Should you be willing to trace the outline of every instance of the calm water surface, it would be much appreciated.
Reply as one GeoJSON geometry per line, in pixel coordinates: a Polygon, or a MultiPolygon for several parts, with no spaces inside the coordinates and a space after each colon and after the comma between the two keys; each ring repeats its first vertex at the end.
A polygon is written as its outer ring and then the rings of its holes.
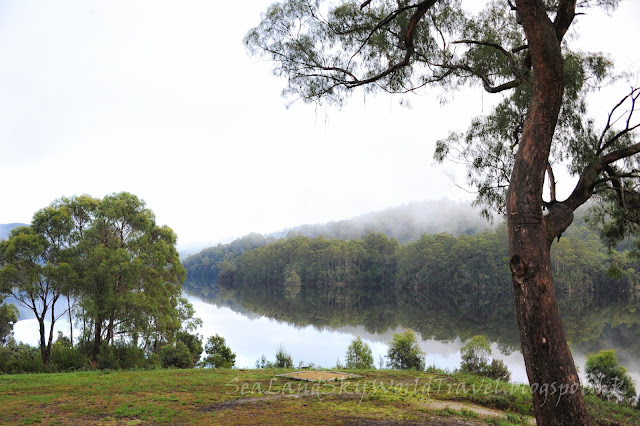
{"type": "MultiPolygon", "coordinates": [[[[485,334],[492,342],[493,357],[504,360],[512,374],[512,382],[527,382],[522,355],[517,349],[517,332],[512,316],[508,314],[500,314],[500,309],[510,309],[503,300],[498,308],[495,301],[482,301],[482,297],[474,296],[475,304],[463,304],[462,311],[457,300],[455,309],[442,301],[435,301],[430,309],[410,296],[405,300],[397,300],[391,305],[384,303],[373,306],[360,298],[342,291],[330,296],[302,292],[294,295],[282,293],[250,293],[222,291],[195,291],[184,294],[195,307],[195,315],[204,321],[198,332],[205,339],[217,333],[225,338],[229,347],[237,354],[236,366],[240,368],[254,368],[258,359],[263,355],[272,362],[281,344],[294,360],[294,364],[313,365],[328,368],[344,362],[347,346],[358,335],[371,347],[376,368],[386,353],[393,334],[411,327],[420,338],[420,347],[426,354],[426,364],[449,370],[457,369],[460,364],[460,349],[468,338],[476,334],[485,334]]],[[[592,335],[579,337],[587,343],[571,347],[580,372],[584,372],[585,354],[603,348],[615,349],[637,385],[640,385],[640,357],[633,351],[634,343],[623,344],[626,338],[608,338],[604,334],[595,340],[592,335]]],[[[16,340],[34,345],[38,344],[37,322],[28,311],[20,308],[20,321],[14,326],[16,340]]],[[[68,319],[64,316],[56,323],[56,329],[68,335],[68,319]]],[[[570,324],[577,325],[578,331],[568,330],[567,335],[580,333],[580,319],[572,319],[570,324]]],[[[636,324],[622,329],[632,335],[638,332],[636,324]]],[[[617,315],[615,309],[609,308],[611,317],[617,315]]]]}

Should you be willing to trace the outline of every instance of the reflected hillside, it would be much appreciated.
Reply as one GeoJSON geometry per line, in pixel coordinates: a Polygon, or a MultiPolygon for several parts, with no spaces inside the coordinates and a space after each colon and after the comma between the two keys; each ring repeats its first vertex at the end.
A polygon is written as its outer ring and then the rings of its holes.
{"type": "MultiPolygon", "coordinates": [[[[501,224],[472,235],[443,233],[422,235],[418,239],[404,243],[381,232],[370,233],[356,239],[344,239],[292,234],[287,238],[275,239],[252,234],[226,245],[217,245],[183,261],[189,276],[184,290],[213,304],[230,308],[245,315],[260,315],[300,326],[312,325],[318,328],[363,327],[368,333],[379,334],[402,327],[415,329],[424,338],[447,342],[483,334],[507,353],[520,347],[516,323],[508,262],[507,228],[501,224]]],[[[567,336],[573,347],[585,353],[616,347],[622,360],[640,359],[639,262],[633,254],[634,242],[629,240],[611,250],[602,244],[597,233],[590,229],[582,216],[578,216],[560,240],[553,245],[551,262],[559,305],[567,336]]]]}
{"type": "MultiPolygon", "coordinates": [[[[328,286],[259,286],[241,285],[228,288],[212,283],[188,281],[183,287],[187,293],[219,307],[227,307],[246,316],[263,316],[301,327],[311,325],[319,329],[363,326],[368,333],[381,334],[400,327],[414,329],[425,339],[449,342],[459,338],[464,341],[475,334],[484,334],[490,340],[497,343],[504,354],[520,348],[511,291],[452,294],[371,286],[346,287],[328,286]]],[[[630,294],[613,299],[591,294],[578,293],[560,296],[560,308],[567,335],[572,345],[584,353],[615,347],[624,361],[631,361],[640,358],[640,299],[630,294]]]]}

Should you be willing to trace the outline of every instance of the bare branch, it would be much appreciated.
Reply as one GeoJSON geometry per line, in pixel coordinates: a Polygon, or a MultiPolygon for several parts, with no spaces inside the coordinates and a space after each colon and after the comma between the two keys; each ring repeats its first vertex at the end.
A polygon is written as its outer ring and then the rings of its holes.
{"type": "Polygon", "coordinates": [[[599,155],[616,142],[618,139],[639,127],[639,125],[631,126],[631,120],[636,108],[636,102],[640,94],[640,88],[633,88],[631,92],[623,98],[612,109],[608,116],[607,122],[603,130],[599,139],[599,147],[596,154],[599,155]],[[627,112],[628,114],[625,128],[612,137],[612,138],[605,143],[603,142],[606,135],[619,118],[612,123],[612,118],[615,113],[627,100],[631,100],[631,108],[627,112]]]}

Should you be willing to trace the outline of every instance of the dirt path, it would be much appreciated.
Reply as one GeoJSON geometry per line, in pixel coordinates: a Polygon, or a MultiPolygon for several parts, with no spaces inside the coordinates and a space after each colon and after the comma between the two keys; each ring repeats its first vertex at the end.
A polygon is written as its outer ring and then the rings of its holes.
{"type": "MultiPolygon", "coordinates": [[[[467,410],[475,412],[479,417],[486,418],[505,418],[505,413],[501,411],[487,408],[474,404],[454,401],[432,400],[423,404],[430,410],[440,410],[449,409],[457,411],[467,410]]],[[[526,424],[536,424],[535,419],[533,418],[529,418],[526,424]]]]}

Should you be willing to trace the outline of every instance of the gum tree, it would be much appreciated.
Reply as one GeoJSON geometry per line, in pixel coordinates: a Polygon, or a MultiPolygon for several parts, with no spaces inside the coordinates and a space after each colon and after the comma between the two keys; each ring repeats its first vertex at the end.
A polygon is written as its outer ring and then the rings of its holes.
{"type": "MultiPolygon", "coordinates": [[[[480,85],[486,92],[501,96],[499,105],[488,115],[474,119],[465,135],[454,133],[436,145],[436,160],[458,159],[467,165],[469,182],[477,191],[477,201],[487,216],[493,211],[506,215],[510,244],[510,259],[517,319],[528,377],[532,387],[534,411],[539,424],[587,424],[591,421],[586,411],[575,366],[565,338],[556,301],[550,262],[550,246],[573,221],[573,211],[590,199],[596,199],[595,220],[610,243],[637,230],[639,206],[637,154],[640,149],[632,134],[639,125],[633,114],[640,90],[632,88],[612,110],[602,129],[586,118],[586,93],[603,85],[611,73],[612,63],[605,55],[572,51],[566,36],[579,14],[614,9],[620,0],[498,0],[485,2],[485,9],[475,16],[464,11],[460,0],[381,0],[351,1],[285,0],[268,8],[259,25],[248,33],[244,41],[251,53],[268,57],[274,64],[276,74],[288,78],[284,95],[310,102],[323,101],[340,105],[356,87],[371,92],[409,93],[430,84],[450,89],[468,84],[480,85]],[[555,173],[561,161],[578,180],[569,198],[557,200],[555,173]]],[[[416,124],[416,135],[422,131],[416,124]]]]}
{"type": "Polygon", "coordinates": [[[192,318],[193,310],[188,301],[180,297],[181,285],[186,273],[180,262],[176,247],[177,237],[169,227],[156,225],[154,213],[146,207],[144,201],[132,194],[123,192],[106,196],[100,200],[85,196],[59,199],[35,214],[30,226],[13,229],[7,241],[0,241],[0,293],[10,294],[23,306],[32,310],[39,324],[40,346],[43,363],[47,365],[51,351],[54,326],[56,321],[67,312],[72,316],[70,299],[74,297],[81,308],[79,316],[92,332],[85,329],[82,338],[92,341],[92,359],[95,363],[102,346],[122,337],[129,338],[134,345],[155,353],[161,344],[175,341],[182,326],[187,330],[198,322],[192,318]],[[68,298],[67,309],[57,310],[56,303],[64,295],[68,298]],[[50,323],[47,338],[46,321],[50,323]]]}
{"type": "Polygon", "coordinates": [[[17,303],[33,312],[39,326],[39,344],[43,365],[48,366],[52,346],[55,322],[68,311],[56,311],[56,303],[67,290],[73,271],[68,262],[69,242],[69,234],[72,227],[70,214],[63,208],[50,206],[35,213],[30,226],[14,228],[7,240],[0,242],[0,288],[14,297],[17,303]],[[47,330],[47,320],[50,324],[47,330]]]}

